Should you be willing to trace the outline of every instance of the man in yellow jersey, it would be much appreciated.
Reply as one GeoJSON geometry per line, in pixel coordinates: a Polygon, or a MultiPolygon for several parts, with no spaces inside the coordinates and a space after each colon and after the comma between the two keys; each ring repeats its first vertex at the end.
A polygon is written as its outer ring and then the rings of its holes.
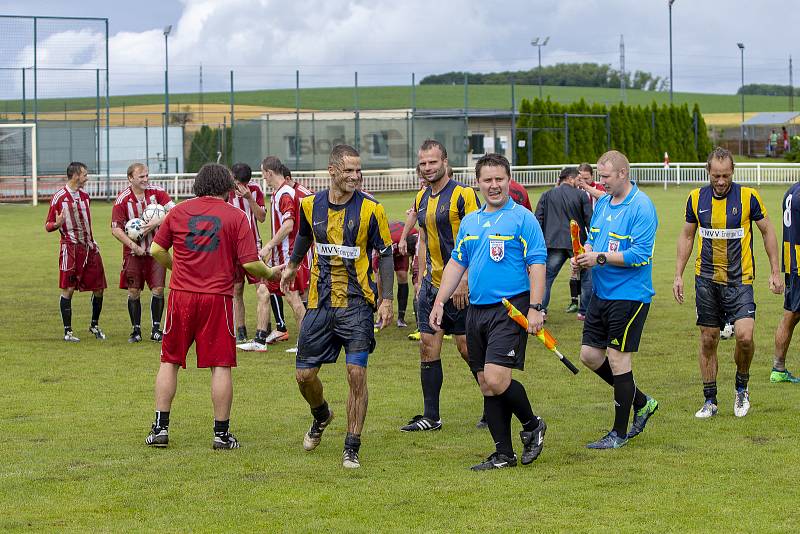
{"type": "Polygon", "coordinates": [[[322,364],[335,363],[341,350],[345,348],[347,376],[350,390],[347,402],[347,434],[345,439],[342,465],[346,468],[360,468],[359,452],[368,399],[366,372],[368,356],[374,349],[373,314],[379,299],[371,265],[371,253],[374,249],[379,254],[382,295],[377,312],[383,329],[392,321],[394,276],[392,242],[384,209],[374,198],[357,189],[361,176],[360,154],[350,145],[336,145],[329,158],[330,189],[303,198],[300,205],[299,227],[293,251],[281,281],[282,291],[286,292],[291,285],[308,250],[314,244],[307,312],[300,327],[296,360],[296,378],[301,393],[311,408],[313,423],[303,439],[304,450],[311,451],[319,445],[323,432],[334,417],[323,395],[323,386],[318,376],[322,364]]]}
{"type": "Polygon", "coordinates": [[[465,332],[466,310],[469,302],[466,273],[462,278],[457,288],[444,305],[440,331],[436,331],[430,326],[429,318],[440,285],[444,267],[450,257],[462,219],[469,213],[479,208],[479,202],[473,189],[448,177],[448,162],[446,149],[440,142],[429,139],[422,143],[418,153],[419,169],[428,185],[417,193],[414,206],[419,226],[419,247],[426,257],[424,274],[417,297],[418,325],[420,332],[420,372],[424,405],[424,413],[415,416],[399,430],[405,432],[441,430],[442,423],[439,413],[439,398],[443,380],[441,350],[444,334],[453,334],[458,351],[469,365],[465,332]]]}
{"type": "Polygon", "coordinates": [[[755,270],[752,242],[752,223],[756,224],[762,235],[771,270],[769,277],[769,289],[776,294],[782,294],[784,285],[782,278],[775,232],[757,190],[733,182],[734,162],[731,152],[718,146],[709,155],[706,166],[711,184],[691,191],[687,202],[684,227],[678,240],[676,271],[673,289],[675,299],[680,303],[684,303],[683,273],[693,247],[695,233],[699,231],[698,249],[695,270],[695,281],[697,324],[701,332],[699,358],[705,401],[695,415],[698,419],[716,416],[718,408],[716,378],[718,369],[717,348],[720,337],[720,329],[727,321],[734,325],[736,344],[734,355],[737,369],[735,379],[734,415],[741,418],[747,414],[750,406],[748,385],[750,365],[754,354],[753,334],[755,321],[755,306],[752,286],[755,270]]]}

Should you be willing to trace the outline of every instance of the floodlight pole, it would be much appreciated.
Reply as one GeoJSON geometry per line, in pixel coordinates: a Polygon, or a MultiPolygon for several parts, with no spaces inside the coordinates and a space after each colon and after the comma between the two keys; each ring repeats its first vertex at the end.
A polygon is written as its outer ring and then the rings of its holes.
{"type": "Polygon", "coordinates": [[[745,45],[740,42],[736,44],[740,50],[741,66],[741,83],[740,92],[741,114],[740,148],[739,152],[742,153],[743,144],[744,136],[744,108],[744,64],[743,57],[745,45]]]}
{"type": "Polygon", "coordinates": [[[672,34],[672,6],[675,0],[668,0],[669,14],[669,62],[670,66],[669,79],[669,95],[670,103],[672,106],[673,100],[673,57],[672,34]]]}
{"type": "Polygon", "coordinates": [[[531,45],[537,47],[538,53],[538,68],[539,90],[539,98],[542,99],[543,98],[542,87],[542,76],[541,53],[541,47],[546,46],[549,40],[549,35],[540,44],[538,36],[531,43],[531,45]]]}
{"type": "Polygon", "coordinates": [[[169,114],[169,96],[168,73],[168,38],[173,26],[169,25],[164,28],[163,32],[165,39],[165,106],[164,137],[164,145],[165,167],[167,174],[169,171],[168,142],[169,114]]]}

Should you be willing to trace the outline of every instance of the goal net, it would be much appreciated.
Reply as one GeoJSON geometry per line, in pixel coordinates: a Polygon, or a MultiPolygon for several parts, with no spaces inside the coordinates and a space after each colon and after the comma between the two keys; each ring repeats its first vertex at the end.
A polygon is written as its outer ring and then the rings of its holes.
{"type": "Polygon", "coordinates": [[[39,197],[38,184],[36,145],[36,128],[34,124],[0,124],[0,202],[15,202],[20,203],[29,202],[37,206],[39,197]]]}

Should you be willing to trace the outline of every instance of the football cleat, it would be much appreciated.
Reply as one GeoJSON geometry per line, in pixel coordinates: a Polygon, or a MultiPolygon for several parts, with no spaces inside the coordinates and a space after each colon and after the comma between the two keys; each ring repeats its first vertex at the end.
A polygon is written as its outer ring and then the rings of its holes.
{"type": "Polygon", "coordinates": [[[290,338],[289,337],[288,331],[282,332],[277,330],[273,330],[266,338],[266,344],[270,345],[273,344],[286,341],[290,338]]]}
{"type": "Polygon", "coordinates": [[[645,405],[638,410],[635,410],[631,427],[627,435],[627,439],[631,439],[639,434],[643,431],[648,420],[653,415],[654,415],[658,408],[658,402],[654,399],[652,397],[646,396],[647,401],[645,405]]]}
{"type": "Polygon", "coordinates": [[[358,451],[353,449],[345,448],[343,452],[343,456],[342,467],[351,469],[360,468],[360,462],[359,460],[358,451]]]}
{"type": "Polygon", "coordinates": [[[316,418],[313,419],[311,427],[304,436],[303,443],[303,448],[307,451],[314,450],[320,443],[323,432],[333,419],[334,415],[333,411],[329,409],[329,415],[327,419],[322,422],[317,421],[316,418]]]}
{"type": "Polygon", "coordinates": [[[145,441],[146,445],[159,448],[167,447],[168,443],[168,429],[159,427],[153,426],[145,441]]]}
{"type": "Polygon", "coordinates": [[[578,311],[578,307],[577,303],[570,303],[570,305],[566,308],[565,312],[568,313],[575,313],[578,311]]]}
{"type": "Polygon", "coordinates": [[[162,331],[158,329],[154,329],[151,333],[150,340],[156,342],[161,342],[163,339],[163,333],[162,331]]]}
{"type": "Polygon", "coordinates": [[[258,342],[254,340],[252,341],[236,345],[237,348],[244,351],[259,352],[267,352],[267,345],[258,342]]]}
{"type": "Polygon", "coordinates": [[[535,430],[527,432],[525,431],[520,431],[520,436],[523,446],[523,450],[521,458],[522,465],[528,465],[538,458],[541,453],[543,446],[543,441],[547,427],[543,419],[538,417],[539,424],[535,430]]]}
{"type": "Polygon", "coordinates": [[[476,424],[476,428],[479,429],[487,429],[488,427],[488,423],[486,422],[485,415],[482,415],[480,419],[476,424]]]}
{"type": "Polygon", "coordinates": [[[516,455],[508,456],[502,453],[497,452],[493,453],[484,461],[469,468],[474,471],[488,470],[515,467],[517,464],[517,459],[516,455]]]}
{"type": "Polygon", "coordinates": [[[408,327],[408,325],[405,321],[404,319],[398,319],[396,323],[396,326],[399,328],[404,328],[408,327]]]}
{"type": "Polygon", "coordinates": [[[137,329],[134,329],[130,335],[129,340],[128,338],[128,343],[137,343],[142,341],[141,331],[137,329]]]}
{"type": "Polygon", "coordinates": [[[414,341],[420,341],[421,338],[419,329],[413,332],[408,334],[408,339],[414,341]]]}
{"type": "Polygon", "coordinates": [[[212,446],[213,450],[222,450],[235,449],[240,448],[240,444],[233,434],[229,432],[225,432],[224,434],[215,434],[212,446]]]}
{"type": "Polygon", "coordinates": [[[290,348],[285,350],[286,353],[297,353],[298,351],[298,347],[296,346],[290,348]]]}
{"type": "Polygon", "coordinates": [[[65,332],[64,336],[64,340],[65,342],[69,342],[76,343],[80,341],[80,339],[75,336],[72,330],[70,330],[65,332]]]}
{"type": "Polygon", "coordinates": [[[616,431],[612,429],[608,434],[596,441],[586,445],[587,448],[592,449],[616,449],[625,445],[628,441],[626,437],[619,436],[616,431]]]}
{"type": "Polygon", "coordinates": [[[716,415],[718,410],[717,405],[709,400],[706,400],[703,405],[695,414],[695,418],[710,418],[716,415]]]}
{"type": "Polygon", "coordinates": [[[796,377],[791,374],[788,370],[780,371],[773,369],[770,375],[770,382],[775,383],[789,382],[790,383],[800,383],[800,377],[796,377]]]}
{"type": "Polygon", "coordinates": [[[89,327],[89,332],[94,335],[95,338],[101,340],[105,340],[106,336],[98,325],[94,325],[89,327]]]}
{"type": "Polygon", "coordinates": [[[749,392],[746,388],[740,391],[737,391],[735,395],[734,406],[734,415],[737,417],[742,417],[746,416],[748,412],[750,407],[749,392]]]}
{"type": "Polygon", "coordinates": [[[404,432],[427,431],[435,431],[442,428],[442,419],[436,420],[420,415],[416,415],[405,425],[400,428],[400,431],[404,432]]]}

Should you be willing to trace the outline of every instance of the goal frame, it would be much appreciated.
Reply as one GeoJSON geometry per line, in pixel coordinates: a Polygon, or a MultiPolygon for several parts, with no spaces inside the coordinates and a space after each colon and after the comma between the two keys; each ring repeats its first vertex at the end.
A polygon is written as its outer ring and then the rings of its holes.
{"type": "Polygon", "coordinates": [[[35,123],[0,123],[0,129],[11,129],[16,128],[23,129],[27,128],[31,130],[31,170],[32,192],[32,206],[38,206],[38,184],[37,151],[37,129],[35,123]]]}

